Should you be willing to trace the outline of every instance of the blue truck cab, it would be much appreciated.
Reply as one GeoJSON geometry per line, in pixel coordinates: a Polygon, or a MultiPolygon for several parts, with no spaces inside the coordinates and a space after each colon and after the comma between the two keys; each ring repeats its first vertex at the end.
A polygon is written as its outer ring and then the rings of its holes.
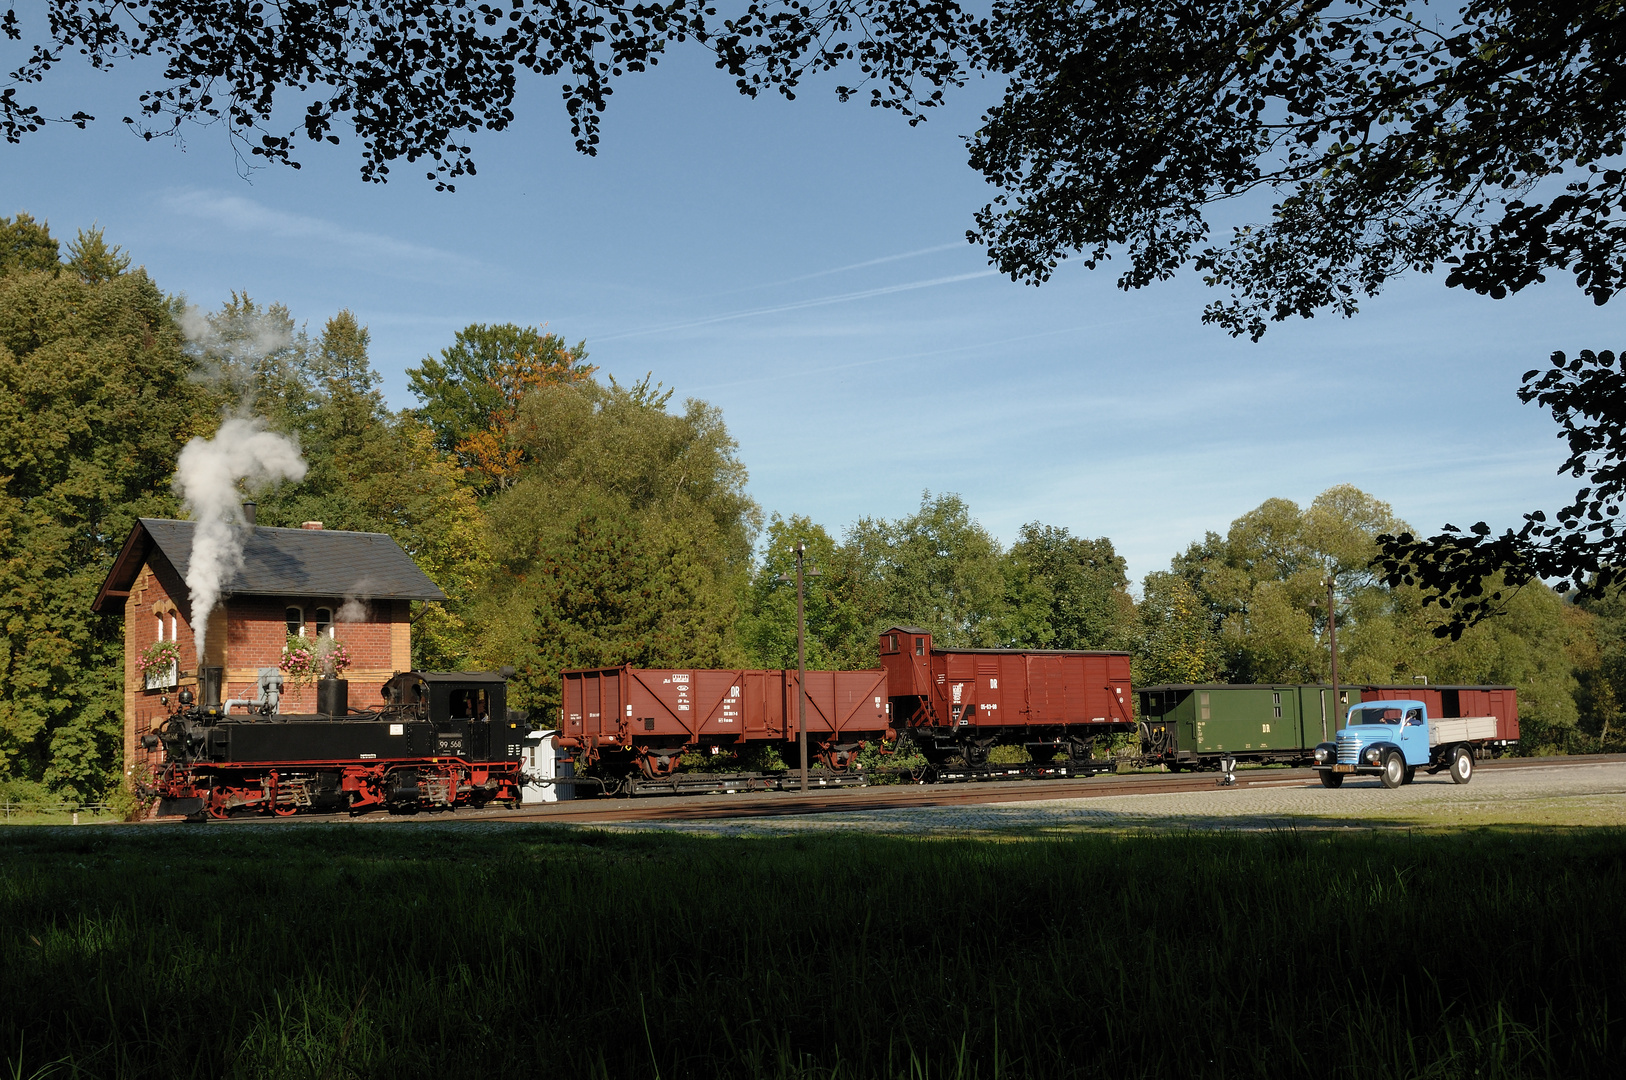
{"type": "Polygon", "coordinates": [[[1379,700],[1355,705],[1349,710],[1345,726],[1336,732],[1336,742],[1321,743],[1315,750],[1315,767],[1324,786],[1338,788],[1346,776],[1354,774],[1377,775],[1388,789],[1411,782],[1418,768],[1426,768],[1430,775],[1449,768],[1452,781],[1459,784],[1470,782],[1478,746],[1496,738],[1496,721],[1493,716],[1431,720],[1425,703],[1417,700],[1379,700]]]}

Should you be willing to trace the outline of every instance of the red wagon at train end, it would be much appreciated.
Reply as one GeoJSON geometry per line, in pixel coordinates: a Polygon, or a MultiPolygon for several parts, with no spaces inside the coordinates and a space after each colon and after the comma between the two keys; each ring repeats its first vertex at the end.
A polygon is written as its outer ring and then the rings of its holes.
{"type": "Polygon", "coordinates": [[[1038,765],[1059,758],[1088,761],[1099,736],[1136,730],[1132,709],[1130,656],[1127,652],[956,648],[935,647],[929,631],[897,625],[880,636],[880,651],[892,707],[894,729],[908,733],[922,753],[935,763],[958,759],[969,765],[982,765],[995,745],[1022,745],[1038,765]]]}

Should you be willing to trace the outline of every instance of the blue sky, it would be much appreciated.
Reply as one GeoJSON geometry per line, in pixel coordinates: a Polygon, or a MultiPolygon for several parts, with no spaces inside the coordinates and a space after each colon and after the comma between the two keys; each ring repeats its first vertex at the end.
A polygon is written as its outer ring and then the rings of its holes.
{"type": "Polygon", "coordinates": [[[1192,541],[1275,495],[1305,503],[1334,483],[1356,483],[1420,529],[1484,519],[1499,527],[1573,496],[1576,481],[1553,475],[1564,454],[1549,416],[1515,398],[1519,377],[1555,349],[1620,348],[1626,306],[1596,308],[1565,279],[1499,302],[1444,288],[1440,276],[1402,280],[1355,318],[1276,324],[1260,345],[1232,339],[1199,321],[1208,293],[1194,274],[1130,295],[1113,288],[1114,273],[1067,265],[1039,289],[1000,277],[962,236],[990,192],[966,166],[962,140],[993,90],[974,83],[929,122],[911,130],[893,114],[835,100],[832,79],[809,82],[797,102],[741,99],[700,57],[680,55],[617,86],[596,159],[575,154],[558,100],[536,80],[524,86],[514,129],[473,139],[479,171],[447,195],[400,166],[387,186],[360,181],[358,145],[299,147],[304,169],[264,168],[245,178],[222,130],[192,130],[184,147],[140,140],[117,123],[140,80],[134,69],[105,74],[67,68],[49,91],[102,117],[85,132],[61,127],[0,148],[0,215],[28,210],[64,238],[96,221],[166,288],[212,309],[234,290],[287,305],[314,328],[345,306],[367,324],[391,404],[413,405],[404,373],[470,322],[546,323],[619,379],[654,378],[722,409],[765,512],[806,513],[836,533],[861,516],[899,517],[917,508],[923,491],[960,493],[977,518],[1005,543],[1029,520],[1113,539],[1136,581],[1192,541]]]}

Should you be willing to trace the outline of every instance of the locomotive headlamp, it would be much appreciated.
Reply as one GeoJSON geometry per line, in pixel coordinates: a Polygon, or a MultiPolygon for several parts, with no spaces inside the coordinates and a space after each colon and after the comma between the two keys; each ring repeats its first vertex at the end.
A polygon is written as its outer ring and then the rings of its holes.
{"type": "Polygon", "coordinates": [[[184,689],[179,692],[178,699],[179,703],[184,706],[190,706],[195,699],[193,693],[190,689],[184,689]]]}
{"type": "Polygon", "coordinates": [[[149,733],[142,736],[140,742],[143,749],[150,751],[158,748],[160,744],[160,739],[157,734],[149,733]]]}

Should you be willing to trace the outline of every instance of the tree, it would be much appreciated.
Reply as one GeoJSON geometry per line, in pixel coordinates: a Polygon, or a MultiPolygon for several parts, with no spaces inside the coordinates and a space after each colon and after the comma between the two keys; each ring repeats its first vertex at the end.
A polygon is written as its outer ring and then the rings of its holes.
{"type": "Polygon", "coordinates": [[[1033,522],[1023,526],[1018,538],[1005,557],[1008,620],[1004,643],[1014,647],[1062,649],[1115,649],[1124,647],[1133,633],[1134,605],[1127,591],[1127,566],[1106,537],[1091,540],[1074,536],[1066,529],[1033,522]]]}
{"type": "Polygon", "coordinates": [[[1338,485],[1320,494],[1306,510],[1287,499],[1269,499],[1233,522],[1225,538],[1212,533],[1173,559],[1171,571],[1185,579],[1207,610],[1221,655],[1215,669],[1232,682],[1315,681],[1328,677],[1326,580],[1334,579],[1339,611],[1340,663],[1346,675],[1384,681],[1393,669],[1366,664],[1364,628],[1382,626],[1391,601],[1371,568],[1379,534],[1402,527],[1388,505],[1349,485],[1338,485]]]}
{"type": "Polygon", "coordinates": [[[1552,581],[1559,594],[1574,592],[1582,599],[1602,599],[1626,581],[1626,534],[1617,523],[1626,487],[1626,370],[1617,369],[1615,354],[1586,350],[1572,360],[1555,351],[1548,369],[1525,372],[1519,395],[1523,402],[1537,401],[1552,413],[1571,452],[1558,472],[1586,478],[1574,501],[1549,519],[1542,510],[1529,513],[1517,534],[1510,528],[1497,537],[1483,520],[1464,530],[1448,523],[1442,533],[1423,541],[1404,530],[1383,537],[1380,566],[1389,585],[1417,585],[1427,591],[1427,603],[1439,605],[1445,614],[1435,633],[1459,639],[1467,627],[1502,611],[1510,595],[1540,579],[1552,581]]]}
{"type": "MultiPolygon", "coordinates": [[[[241,156],[297,166],[295,140],[338,143],[345,125],[363,142],[362,178],[383,183],[399,161],[432,163],[426,176],[443,190],[475,169],[465,137],[512,124],[521,69],[549,78],[564,76],[563,99],[578,151],[595,154],[603,111],[617,79],[656,65],[669,45],[691,41],[710,51],[747,97],[772,89],[791,98],[804,75],[857,61],[872,101],[918,119],[918,108],[939,103],[943,86],[964,81],[964,63],[957,44],[974,23],[954,3],[935,0],[758,0],[720,20],[707,0],[674,0],[626,7],[607,3],[516,0],[497,6],[454,0],[356,0],[350,3],[245,4],[223,0],[54,0],[26,25],[12,7],[0,16],[0,29],[30,50],[0,94],[0,130],[11,143],[53,121],[17,89],[46,81],[68,53],[80,53],[98,70],[143,57],[163,63],[161,80],[141,94],[124,121],[147,139],[177,136],[185,124],[225,124],[241,156]],[[292,96],[303,111],[297,127],[281,128],[292,96]],[[938,88],[920,98],[921,85],[938,88]]],[[[96,118],[82,109],[54,120],[83,128],[96,118]]],[[[844,98],[860,87],[839,87],[844,98]]]]}
{"type": "Polygon", "coordinates": [[[798,514],[786,519],[776,514],[769,522],[763,554],[752,575],[741,614],[739,636],[749,662],[758,668],[785,669],[797,665],[796,570],[795,545],[805,543],[804,568],[805,654],[808,668],[847,670],[873,668],[876,663],[876,632],[855,602],[854,561],[823,527],[798,514]]]}
{"type": "Polygon", "coordinates": [[[960,496],[946,493],[935,497],[924,491],[919,511],[891,523],[883,519],[861,519],[849,529],[843,545],[852,564],[852,591],[863,621],[870,626],[872,644],[885,624],[902,623],[929,629],[939,645],[966,647],[998,646],[1008,615],[1002,550],[997,540],[975,521],[960,496]]]}
{"type": "Polygon", "coordinates": [[[544,386],[574,384],[590,378],[597,367],[586,363],[585,341],[569,348],[561,337],[530,326],[474,324],[457,333],[455,343],[437,358],[427,357],[419,368],[408,368],[410,390],[423,402],[418,414],[431,426],[442,449],[455,454],[485,488],[499,490],[509,485],[520,472],[524,456],[511,431],[521,403],[528,393],[544,386]]]}
{"type": "Polygon", "coordinates": [[[1626,10],[1612,3],[1552,5],[1470,0],[1454,12],[1406,0],[1270,3],[1251,1],[999,0],[977,52],[977,64],[1005,79],[1003,96],[970,140],[972,166],[1003,191],[977,215],[973,237],[1012,278],[1040,283],[1072,252],[1092,268],[1119,250],[1128,258],[1119,286],[1137,289],[1193,263],[1231,298],[1208,305],[1204,320],[1258,339],[1269,322],[1331,309],[1347,316],[1397,274],[1448,265],[1447,284],[1499,298],[1562,270],[1600,304],[1612,297],[1626,275],[1626,174],[1620,166],[1626,119],[1617,101],[1626,42],[1626,10]],[[1276,197],[1267,222],[1234,227],[1228,243],[1211,243],[1211,210],[1259,191],[1276,197]]]}
{"type": "Polygon", "coordinates": [[[45,223],[36,223],[28,213],[19,213],[14,220],[0,216],[0,277],[18,271],[36,270],[55,271],[59,264],[58,242],[51,236],[45,223]]]}
{"type": "Polygon", "coordinates": [[[1152,572],[1143,582],[1143,599],[1138,608],[1139,636],[1133,656],[1134,681],[1137,686],[1212,682],[1217,678],[1222,660],[1209,613],[1188,581],[1176,572],[1152,572]]]}
{"type": "Polygon", "coordinates": [[[550,711],[558,705],[560,667],[613,665],[735,667],[745,659],[734,632],[760,513],[745,492],[746,474],[718,410],[691,398],[679,415],[667,411],[671,393],[645,379],[629,387],[592,381],[540,387],[525,396],[513,430],[526,462],[517,480],[488,502],[492,567],[470,617],[479,634],[481,656],[517,666],[517,703],[550,711]]]}
{"type": "Polygon", "coordinates": [[[0,776],[43,782],[80,798],[93,798],[117,780],[122,710],[122,636],[119,621],[94,616],[89,608],[117,550],[139,516],[175,513],[168,482],[180,446],[210,419],[201,389],[191,380],[173,305],[142,270],[134,270],[94,232],[80,234],[67,267],[39,265],[55,244],[41,226],[24,245],[34,252],[0,277],[0,641],[0,776]]]}

